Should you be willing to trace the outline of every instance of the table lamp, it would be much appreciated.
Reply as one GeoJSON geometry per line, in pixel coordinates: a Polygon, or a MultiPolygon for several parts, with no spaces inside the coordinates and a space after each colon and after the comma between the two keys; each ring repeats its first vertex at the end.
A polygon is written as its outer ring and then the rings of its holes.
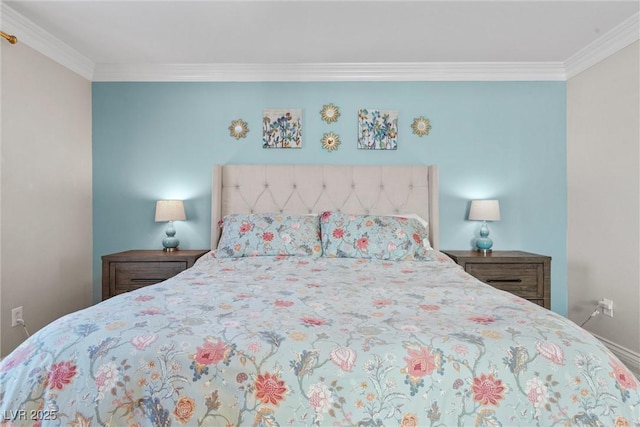
{"type": "Polygon", "coordinates": [[[168,222],[166,230],[166,237],[162,240],[164,251],[172,251],[177,250],[180,241],[175,237],[176,231],[173,224],[173,221],[182,221],[186,220],[186,216],[183,201],[181,200],[161,200],[156,202],[155,222],[168,222]]]}
{"type": "Polygon", "coordinates": [[[493,244],[493,242],[489,237],[489,230],[487,225],[487,221],[497,221],[501,219],[500,215],[499,200],[472,200],[468,218],[468,220],[474,220],[483,221],[480,230],[480,236],[475,242],[477,250],[486,253],[490,251],[493,244]]]}

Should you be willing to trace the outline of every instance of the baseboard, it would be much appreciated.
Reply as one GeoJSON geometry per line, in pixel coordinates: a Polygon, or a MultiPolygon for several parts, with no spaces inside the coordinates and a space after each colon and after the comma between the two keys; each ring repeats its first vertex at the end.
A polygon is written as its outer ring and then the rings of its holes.
{"type": "Polygon", "coordinates": [[[640,378],[640,354],[633,351],[617,344],[596,334],[592,334],[600,341],[626,365],[639,380],[640,378]]]}

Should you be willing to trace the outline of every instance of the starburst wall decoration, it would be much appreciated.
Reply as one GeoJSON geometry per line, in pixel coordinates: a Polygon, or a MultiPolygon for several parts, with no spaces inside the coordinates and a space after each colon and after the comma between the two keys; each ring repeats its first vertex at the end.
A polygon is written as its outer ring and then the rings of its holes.
{"type": "Polygon", "coordinates": [[[322,148],[330,152],[333,151],[337,150],[339,148],[340,142],[339,136],[332,132],[328,133],[323,134],[322,142],[322,148]]]}
{"type": "Polygon", "coordinates": [[[323,120],[328,123],[336,122],[340,116],[340,112],[338,107],[333,104],[328,104],[323,106],[323,108],[320,113],[323,120]]]}
{"type": "Polygon", "coordinates": [[[421,137],[428,134],[431,128],[430,120],[422,116],[415,118],[412,124],[413,133],[421,137]]]}
{"type": "Polygon", "coordinates": [[[228,127],[231,136],[237,139],[245,138],[249,130],[246,122],[241,119],[238,119],[231,122],[230,126],[228,127]]]}

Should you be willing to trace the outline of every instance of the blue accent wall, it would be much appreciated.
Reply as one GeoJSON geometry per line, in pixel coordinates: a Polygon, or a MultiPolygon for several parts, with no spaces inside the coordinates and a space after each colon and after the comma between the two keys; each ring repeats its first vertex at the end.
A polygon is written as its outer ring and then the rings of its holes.
{"type": "Polygon", "coordinates": [[[208,248],[210,236],[210,194],[212,165],[217,163],[342,164],[438,164],[440,168],[441,249],[469,249],[480,224],[465,220],[471,198],[499,198],[503,220],[489,224],[495,249],[529,251],[552,256],[552,309],[565,316],[567,311],[566,235],[567,223],[566,138],[566,84],[562,82],[334,82],[292,83],[188,83],[93,83],[93,204],[94,302],[101,299],[101,256],[122,250],[160,248],[166,224],[154,222],[155,200],[173,198],[184,199],[188,221],[175,223],[182,249],[208,248]],[[398,110],[398,149],[394,151],[357,150],[357,112],[359,108],[398,110]],[[261,125],[264,108],[300,108],[303,112],[303,149],[262,149],[261,125]],[[228,125],[239,117],[247,122],[250,130],[246,139],[236,140],[229,135],[228,125]],[[420,115],[431,119],[431,134],[421,138],[411,132],[411,122],[420,115]],[[332,103],[340,107],[341,119],[331,125],[322,121],[319,113],[324,104],[332,103]],[[321,147],[322,134],[333,130],[343,141],[338,151],[328,152],[321,147]]]}

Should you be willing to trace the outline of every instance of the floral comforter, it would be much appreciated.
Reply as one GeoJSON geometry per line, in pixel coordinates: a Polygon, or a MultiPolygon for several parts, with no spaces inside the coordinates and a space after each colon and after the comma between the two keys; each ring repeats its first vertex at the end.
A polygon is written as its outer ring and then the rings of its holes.
{"type": "Polygon", "coordinates": [[[561,316],[478,282],[439,252],[431,251],[430,261],[396,262],[372,260],[287,257],[217,258],[207,254],[192,268],[163,283],[124,294],[55,321],[31,337],[0,363],[0,413],[7,425],[58,425],[89,426],[249,425],[468,426],[636,426],[640,425],[640,398],[638,381],[607,349],[586,332],[561,316]]]}

